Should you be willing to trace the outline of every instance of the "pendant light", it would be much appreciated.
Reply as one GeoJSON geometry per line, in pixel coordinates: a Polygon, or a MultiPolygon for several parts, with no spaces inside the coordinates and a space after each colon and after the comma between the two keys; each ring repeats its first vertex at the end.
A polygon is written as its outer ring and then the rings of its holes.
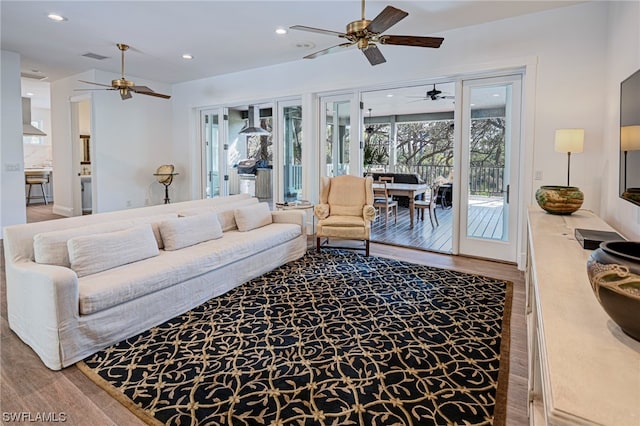
{"type": "Polygon", "coordinates": [[[271,133],[266,130],[260,127],[256,127],[254,124],[254,106],[249,105],[248,110],[248,122],[247,126],[240,130],[239,134],[248,135],[268,135],[271,133]]]}

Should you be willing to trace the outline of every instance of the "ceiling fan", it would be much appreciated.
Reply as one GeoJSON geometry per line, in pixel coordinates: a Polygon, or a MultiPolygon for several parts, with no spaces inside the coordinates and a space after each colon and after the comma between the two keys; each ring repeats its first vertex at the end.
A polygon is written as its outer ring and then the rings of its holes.
{"type": "Polygon", "coordinates": [[[366,20],[365,15],[365,0],[362,0],[362,19],[351,22],[347,24],[345,33],[298,25],[289,28],[293,29],[337,36],[348,41],[311,54],[304,57],[306,59],[312,59],[348,47],[355,45],[361,50],[372,65],[376,65],[387,62],[376,44],[402,45],[409,46],[438,48],[444,39],[440,37],[431,37],[396,35],[383,35],[382,33],[406,17],[408,13],[392,6],[388,6],[372,20],[366,20]]]}
{"type": "Polygon", "coordinates": [[[446,95],[441,91],[436,89],[436,85],[434,83],[433,85],[433,89],[430,90],[426,92],[425,96],[407,96],[410,98],[419,98],[415,100],[417,101],[424,100],[433,100],[433,101],[441,99],[455,99],[455,96],[451,95],[446,95]]]}
{"type": "MultiPolygon", "coordinates": [[[[120,43],[116,44],[116,45],[121,52],[121,79],[112,80],[111,85],[79,80],[84,83],[107,87],[109,88],[104,90],[118,90],[122,100],[126,100],[132,98],[132,92],[134,93],[158,97],[165,99],[170,99],[171,96],[155,92],[147,86],[137,86],[133,81],[125,79],[125,68],[124,55],[125,51],[129,49],[128,45],[120,43]]],[[[98,89],[75,89],[78,90],[100,90],[98,89]]]]}

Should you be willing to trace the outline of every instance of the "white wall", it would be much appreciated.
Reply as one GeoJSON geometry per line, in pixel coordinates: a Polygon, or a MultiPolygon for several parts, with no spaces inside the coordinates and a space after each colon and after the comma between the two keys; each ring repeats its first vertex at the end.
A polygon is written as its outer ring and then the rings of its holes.
{"type": "Polygon", "coordinates": [[[1,93],[0,108],[1,123],[0,142],[0,228],[9,225],[25,223],[26,219],[23,153],[22,126],[21,88],[20,75],[20,56],[15,53],[2,50],[0,59],[1,73],[0,80],[1,93]]]}
{"type": "Polygon", "coordinates": [[[608,20],[610,28],[607,55],[604,59],[609,66],[607,75],[604,83],[607,94],[605,117],[605,126],[603,134],[603,162],[602,167],[596,175],[603,178],[603,184],[606,189],[601,200],[601,209],[603,218],[610,224],[629,239],[640,240],[640,207],[619,198],[618,194],[619,176],[619,137],[620,115],[620,82],[629,76],[640,68],[640,2],[613,3],[610,7],[608,20]]]}
{"type": "MultiPolygon", "coordinates": [[[[171,133],[172,126],[171,101],[143,95],[134,94],[132,99],[122,101],[117,91],[100,90],[90,92],[91,106],[92,194],[96,213],[163,203],[164,187],[158,183],[153,174],[160,164],[174,163],[171,133]]],[[[71,115],[69,101],[70,97],[79,96],[72,90],[80,87],[79,79],[107,83],[119,75],[94,70],[52,83],[52,110],[56,116],[54,120],[54,135],[55,189],[56,211],[68,215],[79,214],[73,211],[73,179],[77,179],[77,167],[72,161],[72,142],[71,115]],[[57,179],[62,174],[65,179],[57,179]]],[[[136,84],[148,86],[161,93],[171,94],[171,86],[130,76],[136,84]]]]}
{"type": "MultiPolygon", "coordinates": [[[[450,77],[537,62],[535,102],[528,102],[535,107],[535,122],[524,123],[534,138],[533,158],[527,158],[529,169],[542,171],[543,180],[532,182],[532,172],[523,186],[530,188],[523,198],[525,204],[535,203],[532,192],[543,184],[566,184],[566,155],[553,152],[553,139],[555,128],[580,127],[586,129],[585,152],[572,158],[572,184],[580,187],[585,193],[584,207],[598,211],[600,207],[601,181],[592,171],[601,168],[601,144],[603,129],[604,104],[598,100],[607,96],[604,86],[607,21],[602,17],[607,15],[607,2],[591,2],[450,31],[441,34],[445,39],[441,48],[436,50],[393,46],[382,46],[387,63],[372,68],[358,51],[347,51],[326,56],[313,60],[305,60],[174,85],[174,140],[176,144],[189,134],[190,150],[176,153],[184,164],[197,164],[199,146],[193,130],[197,121],[192,108],[210,105],[231,104],[244,101],[313,93],[396,82],[443,77],[450,77]]],[[[197,194],[197,177],[190,176],[192,196],[197,194]]],[[[305,140],[316,138],[315,132],[305,140]]]]}
{"type": "MultiPolygon", "coordinates": [[[[359,52],[351,50],[321,57],[314,60],[304,60],[173,85],[174,146],[188,135],[189,150],[176,151],[176,160],[194,173],[181,182],[183,192],[197,198],[199,185],[199,149],[196,108],[215,105],[225,105],[300,95],[307,99],[313,98],[317,93],[355,88],[368,88],[402,82],[480,75],[494,71],[526,67],[524,102],[524,158],[521,164],[523,180],[520,186],[518,264],[524,266],[525,252],[526,206],[535,204],[534,193],[542,185],[566,185],[566,155],[554,151],[554,134],[556,129],[574,127],[585,129],[585,148],[583,153],[573,156],[571,184],[580,187],[585,195],[584,207],[600,214],[601,198],[611,189],[598,172],[604,166],[603,147],[607,65],[606,61],[609,7],[628,8],[623,2],[594,1],[449,31],[439,34],[445,38],[440,50],[393,46],[381,46],[388,61],[372,68],[359,52]],[[536,170],[541,173],[542,179],[534,180],[536,170]]],[[[318,117],[308,109],[303,112],[306,121],[312,123],[312,131],[305,134],[306,152],[317,153],[318,117]]]]}

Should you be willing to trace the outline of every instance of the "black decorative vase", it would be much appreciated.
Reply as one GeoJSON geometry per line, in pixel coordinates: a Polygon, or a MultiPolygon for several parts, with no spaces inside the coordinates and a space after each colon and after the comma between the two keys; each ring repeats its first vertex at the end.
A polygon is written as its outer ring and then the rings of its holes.
{"type": "Polygon", "coordinates": [[[592,289],[599,303],[614,322],[628,335],[640,342],[640,242],[620,241],[608,241],[600,244],[599,248],[592,252],[587,262],[587,272],[592,289]]]}

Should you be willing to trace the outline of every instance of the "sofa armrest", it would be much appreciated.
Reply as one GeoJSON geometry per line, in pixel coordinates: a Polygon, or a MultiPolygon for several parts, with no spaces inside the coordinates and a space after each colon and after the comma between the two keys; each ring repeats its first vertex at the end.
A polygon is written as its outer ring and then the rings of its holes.
{"type": "Polygon", "coordinates": [[[60,330],[64,328],[67,323],[77,321],[79,316],[79,296],[78,279],[76,273],[68,268],[60,266],[39,264],[28,259],[6,263],[6,278],[8,319],[10,327],[35,351],[49,368],[56,369],[62,368],[60,356],[60,330]]]}
{"type": "Polygon", "coordinates": [[[301,226],[301,230],[303,233],[306,228],[306,212],[303,210],[286,210],[282,211],[272,211],[272,219],[274,223],[288,223],[297,224],[301,226]]]}

